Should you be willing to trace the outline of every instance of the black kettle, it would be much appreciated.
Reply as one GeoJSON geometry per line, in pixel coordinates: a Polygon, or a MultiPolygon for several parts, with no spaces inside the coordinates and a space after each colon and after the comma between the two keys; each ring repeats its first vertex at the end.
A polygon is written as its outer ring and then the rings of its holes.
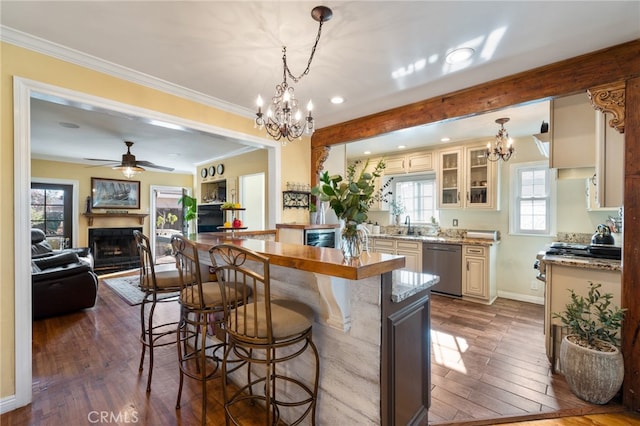
{"type": "Polygon", "coordinates": [[[591,244],[608,245],[614,245],[614,238],[611,234],[610,228],[604,224],[599,224],[596,229],[596,233],[594,233],[591,240],[591,244]]]}

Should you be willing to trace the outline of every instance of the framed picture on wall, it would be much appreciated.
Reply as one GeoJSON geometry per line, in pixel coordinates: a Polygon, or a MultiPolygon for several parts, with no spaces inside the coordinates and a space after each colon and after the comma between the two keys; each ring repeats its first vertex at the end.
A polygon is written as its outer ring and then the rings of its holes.
{"type": "Polygon", "coordinates": [[[92,208],[99,209],[140,209],[140,181],[109,179],[97,178],[91,177],[92,199],[92,208]]]}

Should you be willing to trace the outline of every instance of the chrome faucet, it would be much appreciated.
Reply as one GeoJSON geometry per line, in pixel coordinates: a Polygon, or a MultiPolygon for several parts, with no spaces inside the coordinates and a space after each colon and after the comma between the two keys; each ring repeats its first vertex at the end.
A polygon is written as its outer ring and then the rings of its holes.
{"type": "Polygon", "coordinates": [[[405,225],[408,225],[407,230],[407,235],[412,235],[413,233],[412,229],[411,228],[411,224],[410,217],[408,214],[405,218],[405,225]]]}

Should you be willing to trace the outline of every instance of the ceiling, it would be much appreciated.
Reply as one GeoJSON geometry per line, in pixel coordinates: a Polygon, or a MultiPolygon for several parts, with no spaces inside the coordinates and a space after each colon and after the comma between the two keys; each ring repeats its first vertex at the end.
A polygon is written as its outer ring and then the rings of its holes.
{"type": "MultiPolygon", "coordinates": [[[[321,39],[309,74],[294,86],[298,100],[313,99],[316,129],[457,90],[617,44],[640,38],[640,1],[555,1],[551,2],[423,1],[328,1],[323,3],[333,9],[333,18],[323,25],[321,39]],[[458,47],[472,47],[476,53],[467,61],[454,66],[443,61],[447,52],[458,47]],[[336,94],[345,97],[346,103],[334,106],[328,99],[336,94]]],[[[257,94],[268,98],[282,78],[281,48],[286,45],[289,65],[295,75],[304,71],[318,26],[309,13],[318,2],[298,1],[262,2],[240,1],[136,1],[120,2],[98,1],[1,1],[0,39],[125,78],[201,101],[252,118],[257,94]]],[[[149,124],[149,120],[41,99],[33,102],[32,133],[32,156],[42,159],[68,152],[61,160],[80,161],[84,158],[118,159],[126,150],[123,140],[133,141],[132,153],[139,159],[190,172],[200,163],[253,149],[237,140],[195,131],[173,130],[149,124]],[[60,123],[77,123],[78,129],[63,128],[60,123]]],[[[424,145],[437,143],[446,135],[454,141],[495,135],[498,127],[494,121],[503,115],[512,119],[506,126],[514,137],[537,133],[543,120],[548,120],[548,104],[533,104],[520,111],[510,110],[395,133],[349,145],[350,155],[360,155],[366,147],[373,151],[417,143],[424,145]]]]}

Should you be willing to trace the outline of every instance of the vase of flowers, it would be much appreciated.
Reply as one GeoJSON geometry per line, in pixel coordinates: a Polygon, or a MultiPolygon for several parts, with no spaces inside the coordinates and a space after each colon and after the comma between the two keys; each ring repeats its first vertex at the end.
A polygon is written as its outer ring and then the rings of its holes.
{"type": "Polygon", "coordinates": [[[385,167],[384,161],[380,160],[371,171],[366,171],[369,167],[369,160],[366,161],[358,173],[357,171],[362,161],[357,161],[348,166],[346,176],[334,175],[330,176],[326,171],[321,175],[319,184],[312,189],[312,194],[318,197],[323,202],[328,202],[329,206],[340,220],[344,221],[344,226],[341,231],[341,247],[345,259],[358,259],[362,252],[366,236],[363,223],[366,222],[369,209],[374,202],[384,199],[392,193],[386,192],[386,186],[381,190],[376,188],[376,181],[380,178],[385,167]]]}
{"type": "Polygon", "coordinates": [[[401,218],[400,216],[407,211],[406,210],[406,209],[400,200],[395,200],[395,199],[390,202],[390,207],[391,215],[393,216],[396,227],[400,225],[401,218]]]}

